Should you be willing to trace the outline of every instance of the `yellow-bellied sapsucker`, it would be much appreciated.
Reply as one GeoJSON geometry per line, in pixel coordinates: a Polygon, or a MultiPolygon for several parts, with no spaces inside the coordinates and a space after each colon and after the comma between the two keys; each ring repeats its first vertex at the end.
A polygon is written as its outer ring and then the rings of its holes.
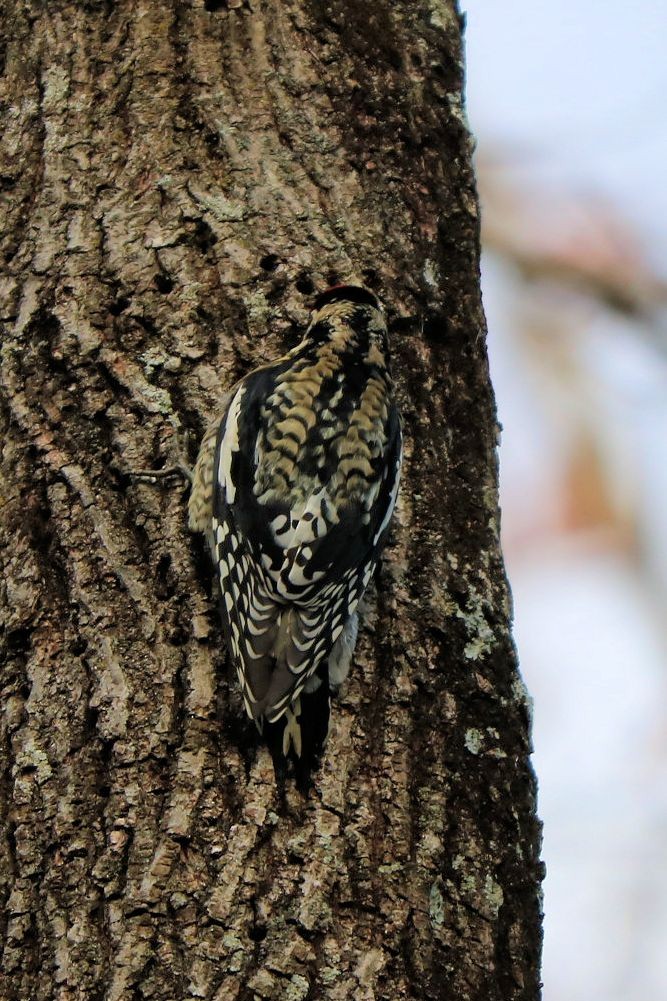
{"type": "Polygon", "coordinates": [[[386,538],[397,495],[401,460],[401,430],[389,372],[386,322],[377,298],[365,288],[343,284],[320,294],[302,342],[285,356],[248,374],[228,394],[221,417],[208,429],[199,452],[189,504],[189,528],[206,534],[218,576],[225,634],[247,712],[265,736],[275,761],[289,757],[309,770],[321,753],[328,730],[330,689],[337,689],[348,673],[357,634],[357,606],[375,568],[386,538]]]}

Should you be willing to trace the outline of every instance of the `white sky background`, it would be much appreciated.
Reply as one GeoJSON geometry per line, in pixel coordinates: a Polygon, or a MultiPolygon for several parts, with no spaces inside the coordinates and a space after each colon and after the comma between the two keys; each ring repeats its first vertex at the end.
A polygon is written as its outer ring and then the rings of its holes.
{"type": "MultiPolygon", "coordinates": [[[[540,812],[545,824],[544,856],[548,871],[545,893],[544,1001],[662,1001],[667,998],[667,531],[667,353],[661,354],[638,329],[599,309],[586,314],[571,336],[595,394],[568,396],[549,374],[549,358],[538,380],[539,357],[526,360],[512,330],[522,289],[507,269],[487,259],[483,280],[493,378],[504,432],[501,453],[501,495],[508,567],[515,600],[516,634],[524,676],[535,700],[535,765],[540,783],[540,812]],[[614,487],[638,513],[645,566],[591,533],[537,533],[528,546],[513,541],[550,506],[574,412],[584,414],[605,440],[614,487]]],[[[470,0],[466,7],[468,115],[482,151],[496,148],[511,155],[515,183],[607,201],[636,225],[643,250],[660,276],[667,279],[667,2],[592,1],[549,4],[526,0],[470,0]]]]}
{"type": "Polygon", "coordinates": [[[509,145],[523,155],[525,176],[569,184],[597,196],[602,192],[629,209],[647,235],[647,246],[657,243],[654,261],[665,272],[667,238],[667,4],[662,0],[638,0],[634,4],[619,0],[591,0],[554,3],[525,0],[461,0],[467,16],[467,100],[472,129],[486,142],[509,145]]]}

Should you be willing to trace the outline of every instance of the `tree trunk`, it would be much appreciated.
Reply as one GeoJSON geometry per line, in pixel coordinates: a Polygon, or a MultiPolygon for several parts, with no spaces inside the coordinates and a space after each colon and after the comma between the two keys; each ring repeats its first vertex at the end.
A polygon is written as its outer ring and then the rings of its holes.
{"type": "Polygon", "coordinates": [[[479,281],[478,211],[462,97],[461,23],[453,0],[203,0],[96,2],[9,0],[3,27],[3,247],[1,388],[3,623],[0,896],[0,997],[12,999],[274,999],[537,999],[539,992],[539,844],[526,698],[510,636],[510,602],[498,543],[496,420],[486,358],[479,281]],[[190,456],[228,386],[297,342],[314,292],[343,279],[374,288],[387,307],[407,454],[395,529],[368,608],[351,678],[333,708],[330,741],[312,793],[306,800],[291,786],[283,803],[227,666],[203,543],[186,532],[184,487],[135,482],[131,469],[169,464],[184,429],[191,431],[190,456]]]}

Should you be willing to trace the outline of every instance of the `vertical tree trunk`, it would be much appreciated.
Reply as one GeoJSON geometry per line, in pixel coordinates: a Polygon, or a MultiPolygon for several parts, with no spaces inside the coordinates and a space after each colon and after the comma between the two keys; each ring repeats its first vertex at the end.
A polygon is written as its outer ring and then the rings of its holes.
{"type": "Polygon", "coordinates": [[[498,542],[495,414],[485,352],[478,268],[478,212],[462,98],[461,22],[452,0],[203,0],[94,2],[9,0],[2,28],[3,75],[1,355],[3,632],[0,893],[1,932],[0,995],[3,999],[333,999],[537,999],[540,873],[527,704],[509,633],[510,603],[498,542]],[[338,280],[362,281],[376,290],[387,307],[408,452],[395,530],[369,608],[351,679],[333,710],[332,735],[313,795],[277,797],[271,767],[225,674],[225,655],[203,547],[185,531],[184,489],[136,483],[127,471],[167,463],[184,428],[196,439],[235,379],[297,341],[314,291],[338,280]]]}

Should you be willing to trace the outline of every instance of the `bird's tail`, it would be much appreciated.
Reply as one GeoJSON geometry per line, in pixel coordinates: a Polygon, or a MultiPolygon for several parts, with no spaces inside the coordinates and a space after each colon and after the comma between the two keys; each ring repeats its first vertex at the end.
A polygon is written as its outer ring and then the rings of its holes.
{"type": "Polygon", "coordinates": [[[301,693],[278,720],[272,723],[264,718],[262,729],[264,738],[272,757],[277,780],[285,779],[291,762],[297,786],[306,793],[311,783],[311,775],[319,767],[327,738],[330,712],[330,695],[328,683],[324,680],[315,691],[301,693]]]}

